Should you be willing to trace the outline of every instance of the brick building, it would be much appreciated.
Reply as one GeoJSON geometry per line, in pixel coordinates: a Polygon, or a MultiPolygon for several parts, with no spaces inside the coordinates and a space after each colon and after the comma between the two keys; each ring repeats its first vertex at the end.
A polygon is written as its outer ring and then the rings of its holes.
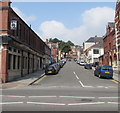
{"type": "Polygon", "coordinates": [[[117,59],[116,48],[116,44],[115,29],[115,23],[113,22],[109,22],[106,29],[106,33],[103,39],[104,51],[104,55],[100,57],[100,62],[101,64],[112,65],[115,69],[117,66],[117,59]]]}
{"type": "MultiPolygon", "coordinates": [[[[117,61],[118,66],[118,70],[120,70],[120,0],[117,0],[116,6],[115,17],[115,25],[116,39],[116,44],[117,48],[116,46],[117,50],[117,54],[118,60],[117,58],[118,63],[117,61]]],[[[119,71],[119,73],[120,73],[120,72],[119,71]]]]}
{"type": "Polygon", "coordinates": [[[58,52],[59,54],[58,47],[58,43],[49,42],[48,38],[47,40],[46,38],[46,43],[49,47],[50,49],[51,47],[51,54],[52,58],[51,59],[51,63],[59,61],[58,60],[58,52]]]}
{"type": "Polygon", "coordinates": [[[0,78],[3,83],[9,81],[10,81],[16,78],[24,76],[27,74],[34,72],[43,68],[43,64],[45,64],[50,58],[50,49],[30,27],[16,14],[10,6],[11,3],[9,2],[0,2],[0,78]]]}

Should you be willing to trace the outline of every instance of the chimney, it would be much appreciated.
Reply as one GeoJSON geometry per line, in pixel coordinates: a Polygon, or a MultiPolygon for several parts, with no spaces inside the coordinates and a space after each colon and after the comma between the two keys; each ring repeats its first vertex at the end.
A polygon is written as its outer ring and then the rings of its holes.
{"type": "Polygon", "coordinates": [[[49,42],[47,38],[46,41],[47,44],[49,42]]]}
{"type": "Polygon", "coordinates": [[[4,0],[0,1],[0,6],[5,7],[10,7],[11,5],[11,4],[10,0],[4,0]]]}
{"type": "Polygon", "coordinates": [[[95,35],[95,38],[97,38],[97,35],[95,35]]]}

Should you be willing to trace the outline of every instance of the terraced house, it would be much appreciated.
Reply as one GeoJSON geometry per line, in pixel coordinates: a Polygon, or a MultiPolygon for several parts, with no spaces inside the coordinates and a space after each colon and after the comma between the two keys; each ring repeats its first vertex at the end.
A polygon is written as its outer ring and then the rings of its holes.
{"type": "MultiPolygon", "coordinates": [[[[115,17],[115,25],[116,37],[116,41],[117,55],[117,59],[118,63],[117,61],[118,66],[118,70],[120,70],[120,0],[117,0],[116,6],[115,17]]],[[[120,72],[119,71],[119,73],[120,73],[120,72]]]]}
{"type": "Polygon", "coordinates": [[[44,65],[49,62],[50,58],[50,49],[45,43],[23,20],[15,13],[11,7],[11,2],[2,2],[1,0],[0,5],[0,79],[3,83],[9,81],[10,81],[16,78],[24,76],[27,74],[32,73],[39,70],[43,69],[43,65],[44,65]]]}

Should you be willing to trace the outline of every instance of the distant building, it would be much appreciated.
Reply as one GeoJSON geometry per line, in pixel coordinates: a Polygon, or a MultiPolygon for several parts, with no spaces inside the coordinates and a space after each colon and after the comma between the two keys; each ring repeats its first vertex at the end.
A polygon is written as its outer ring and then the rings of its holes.
{"type": "Polygon", "coordinates": [[[85,50],[87,49],[93,45],[101,41],[102,39],[102,37],[98,37],[97,34],[95,37],[91,37],[86,41],[83,42],[83,51],[87,51],[85,50]]]}
{"type": "Polygon", "coordinates": [[[104,54],[105,55],[101,56],[100,60],[102,61],[100,61],[102,64],[111,65],[115,68],[116,66],[117,68],[117,61],[116,48],[116,44],[115,29],[115,23],[113,22],[109,22],[107,28],[106,29],[106,33],[103,39],[104,50],[104,54]]]}
{"type": "Polygon", "coordinates": [[[58,47],[58,43],[49,42],[49,40],[47,38],[45,43],[49,46],[50,49],[51,47],[51,54],[52,58],[51,59],[51,63],[59,61],[58,60],[58,52],[59,54],[58,47]]]}
{"type": "Polygon", "coordinates": [[[76,45],[75,46],[71,46],[71,51],[69,52],[69,56],[72,58],[80,59],[81,54],[83,53],[83,49],[82,46],[76,45]]]}
{"type": "Polygon", "coordinates": [[[91,63],[99,61],[98,57],[103,54],[103,38],[102,37],[98,37],[97,34],[95,37],[91,37],[86,41],[83,42],[83,58],[85,62],[91,63]]]}
{"type": "Polygon", "coordinates": [[[103,44],[103,40],[100,41],[100,42],[93,45],[87,49],[86,50],[84,53],[85,55],[85,62],[90,63],[99,62],[99,57],[104,54],[103,44]]]}
{"type": "Polygon", "coordinates": [[[3,83],[6,82],[13,80],[17,78],[25,76],[27,74],[43,69],[43,67],[44,63],[48,61],[50,58],[50,49],[30,27],[16,14],[10,6],[11,3],[9,2],[0,2],[0,20],[2,20],[2,22],[0,22],[0,79],[3,83]]]}

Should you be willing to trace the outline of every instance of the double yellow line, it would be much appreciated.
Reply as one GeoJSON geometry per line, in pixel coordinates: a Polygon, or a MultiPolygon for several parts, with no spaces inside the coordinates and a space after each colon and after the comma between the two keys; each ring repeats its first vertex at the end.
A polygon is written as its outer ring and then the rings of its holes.
{"type": "Polygon", "coordinates": [[[110,80],[113,82],[119,85],[120,85],[120,82],[119,82],[115,80],[110,80]]]}
{"type": "Polygon", "coordinates": [[[41,81],[47,76],[45,74],[43,77],[38,79],[38,80],[33,83],[33,84],[37,84],[41,81]]]}

